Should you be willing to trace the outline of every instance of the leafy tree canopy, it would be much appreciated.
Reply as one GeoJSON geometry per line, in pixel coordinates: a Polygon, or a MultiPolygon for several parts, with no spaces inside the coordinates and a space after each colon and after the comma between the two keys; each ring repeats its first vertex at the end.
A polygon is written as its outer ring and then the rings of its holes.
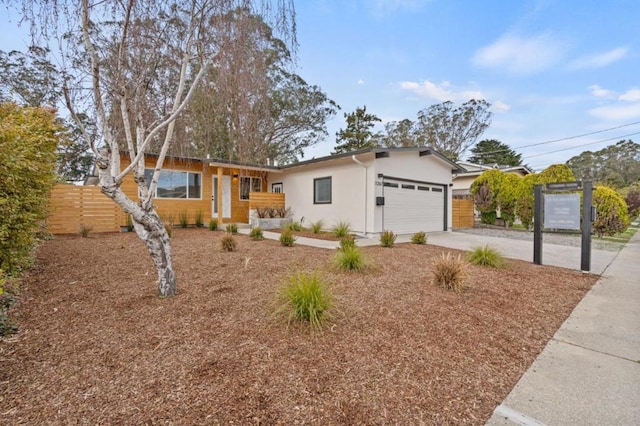
{"type": "Polygon", "coordinates": [[[589,180],[599,183],[605,184],[615,188],[619,188],[631,185],[636,182],[640,181],[640,144],[634,142],[630,140],[622,140],[615,144],[604,148],[596,152],[586,151],[568,160],[566,164],[570,167],[577,179],[582,180],[589,180]]]}
{"type": "Polygon", "coordinates": [[[343,113],[347,124],[346,129],[340,129],[336,134],[338,144],[335,148],[334,154],[349,152],[362,149],[371,148],[378,146],[373,130],[375,123],[382,121],[379,117],[366,111],[366,106],[358,107],[353,113],[343,113]]]}
{"type": "Polygon", "coordinates": [[[500,166],[517,166],[522,165],[522,154],[517,153],[506,144],[494,139],[486,139],[479,142],[471,148],[471,155],[468,160],[473,163],[480,164],[487,164],[491,165],[496,164],[500,166]]]}

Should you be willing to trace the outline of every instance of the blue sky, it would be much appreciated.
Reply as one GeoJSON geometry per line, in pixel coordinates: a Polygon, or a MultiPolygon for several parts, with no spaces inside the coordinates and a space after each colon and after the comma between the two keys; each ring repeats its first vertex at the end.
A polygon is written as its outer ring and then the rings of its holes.
{"type": "Polygon", "coordinates": [[[640,141],[640,135],[624,136],[640,132],[640,123],[588,136],[526,148],[520,146],[584,134],[640,121],[640,2],[634,0],[582,1],[557,0],[521,1],[487,0],[478,1],[430,0],[308,0],[296,2],[298,30],[300,75],[310,83],[318,85],[343,108],[329,125],[331,134],[327,141],[307,151],[307,158],[329,154],[335,145],[335,132],[345,126],[344,114],[364,105],[384,121],[416,118],[417,112],[431,105],[449,100],[460,104],[471,98],[484,98],[492,104],[493,118],[491,126],[481,138],[496,138],[522,153],[526,163],[539,170],[552,163],[563,162],[585,150],[596,150],[616,142],[622,137],[640,141]]]}
{"type": "MultiPolygon", "coordinates": [[[[407,118],[414,120],[418,111],[448,100],[460,104],[471,98],[483,98],[492,104],[493,118],[491,125],[481,138],[496,138],[524,155],[523,161],[538,170],[552,163],[563,162],[585,150],[597,150],[625,138],[640,142],[640,124],[628,125],[640,121],[640,3],[636,0],[542,0],[536,1],[490,0],[296,0],[299,51],[297,72],[309,83],[318,86],[343,108],[328,125],[330,134],[326,141],[307,150],[304,158],[328,155],[335,146],[335,132],[345,126],[344,114],[364,105],[385,122],[407,118]],[[522,146],[594,132],[619,126],[624,127],[587,136],[526,148],[522,146]]],[[[23,31],[15,30],[18,17],[3,10],[0,50],[25,49],[27,38],[23,31]]]]}

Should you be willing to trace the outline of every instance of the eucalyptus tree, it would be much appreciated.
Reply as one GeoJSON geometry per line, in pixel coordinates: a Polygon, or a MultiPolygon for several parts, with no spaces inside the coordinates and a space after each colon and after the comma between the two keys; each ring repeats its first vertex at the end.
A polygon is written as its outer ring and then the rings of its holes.
{"type": "MultiPolygon", "coordinates": [[[[24,19],[30,22],[35,44],[48,43],[60,65],[63,78],[63,91],[67,107],[95,156],[100,188],[105,195],[112,199],[131,217],[135,231],[145,244],[157,270],[159,295],[164,297],[176,294],[177,284],[173,266],[170,239],[153,204],[153,198],[164,161],[175,139],[176,120],[184,110],[209,67],[225,48],[225,43],[215,42],[228,31],[237,31],[225,39],[243,36],[245,30],[242,26],[232,28],[219,18],[240,7],[262,16],[281,34],[283,40],[295,47],[295,15],[293,0],[191,0],[172,1],[142,0],[108,0],[100,1],[78,0],[23,0],[19,3],[24,19]],[[157,157],[150,182],[145,179],[144,154],[155,143],[157,157]],[[85,111],[97,125],[99,139],[92,139],[77,111],[85,111]],[[121,188],[123,180],[132,174],[138,190],[137,198],[131,199],[121,188]],[[130,164],[121,167],[120,160],[121,145],[126,148],[130,164]]],[[[9,5],[15,5],[14,1],[4,0],[9,5]]]]}

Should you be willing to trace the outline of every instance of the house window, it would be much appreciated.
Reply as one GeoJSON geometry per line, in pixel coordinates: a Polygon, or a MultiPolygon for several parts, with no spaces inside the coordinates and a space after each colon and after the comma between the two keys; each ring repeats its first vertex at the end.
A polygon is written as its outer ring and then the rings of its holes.
{"type": "MultiPolygon", "coordinates": [[[[201,199],[201,173],[189,172],[170,170],[161,170],[154,196],[157,198],[201,199]]],[[[145,169],[145,178],[148,185],[150,185],[153,175],[154,169],[145,169]]]]}
{"type": "Polygon", "coordinates": [[[272,186],[272,193],[282,193],[283,191],[283,184],[281,183],[273,183],[272,186]]]}
{"type": "Polygon", "coordinates": [[[242,176],[240,179],[240,200],[248,201],[250,192],[262,192],[262,180],[260,177],[256,177],[242,176]]]}
{"type": "Polygon", "coordinates": [[[332,200],[331,181],[332,177],[314,178],[314,204],[331,204],[332,200]]]}

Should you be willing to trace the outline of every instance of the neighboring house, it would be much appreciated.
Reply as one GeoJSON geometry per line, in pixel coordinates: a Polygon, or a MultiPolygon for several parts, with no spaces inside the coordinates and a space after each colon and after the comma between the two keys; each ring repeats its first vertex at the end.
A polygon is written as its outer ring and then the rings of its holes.
{"type": "Polygon", "coordinates": [[[461,161],[456,164],[466,171],[455,173],[453,177],[453,194],[455,198],[472,198],[470,188],[475,179],[487,170],[497,169],[506,172],[516,174],[521,177],[533,173],[525,166],[509,166],[487,165],[483,165],[461,161]]]}
{"type": "MultiPolygon", "coordinates": [[[[427,232],[449,230],[452,226],[452,173],[461,173],[463,169],[434,150],[427,148],[376,148],[323,157],[279,167],[248,164],[218,160],[168,157],[165,161],[154,200],[155,205],[161,217],[178,222],[180,215],[188,214],[190,224],[200,214],[205,224],[213,217],[223,222],[249,223],[249,194],[260,192],[284,193],[286,206],[290,208],[294,219],[306,225],[321,219],[328,228],[341,221],[348,222],[354,232],[364,235],[377,235],[386,229],[399,233],[427,232]]],[[[131,174],[123,180],[122,189],[134,200],[138,190],[131,174]]],[[[148,155],[146,159],[147,173],[150,178],[157,156],[148,155]]],[[[122,154],[121,168],[129,164],[128,154],[122,154]]]]}

